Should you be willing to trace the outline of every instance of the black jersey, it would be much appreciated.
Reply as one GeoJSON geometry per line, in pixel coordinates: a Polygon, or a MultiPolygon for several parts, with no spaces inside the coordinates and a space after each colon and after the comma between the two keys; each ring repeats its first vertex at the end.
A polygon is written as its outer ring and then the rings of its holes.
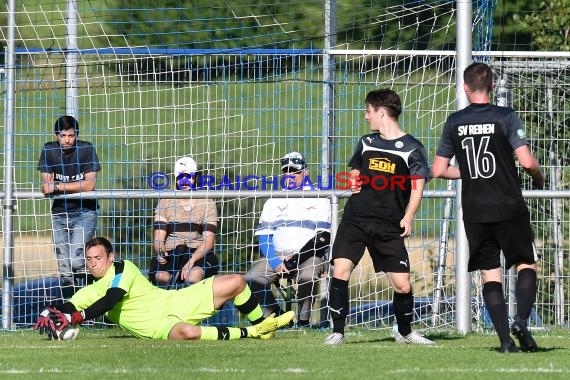
{"type": "MultiPolygon", "coordinates": [[[[47,173],[54,174],[54,181],[59,182],[76,182],[84,179],[86,173],[95,172],[100,170],[100,164],[95,149],[91,143],[85,141],[77,140],[76,145],[69,153],[64,153],[57,141],[47,142],[44,146],[40,156],[37,169],[42,173],[47,173]]],[[[58,213],[74,211],[93,210],[97,210],[97,201],[94,199],[59,199],[53,201],[52,210],[53,213],[58,213]]]]}
{"type": "Polygon", "coordinates": [[[477,223],[499,222],[512,219],[525,213],[527,209],[523,199],[514,158],[514,150],[528,143],[519,118],[514,109],[488,104],[472,104],[467,107],[450,115],[447,119],[437,151],[437,155],[446,158],[456,157],[460,170],[462,182],[462,195],[463,217],[466,222],[477,223]]]}
{"type": "Polygon", "coordinates": [[[393,140],[384,140],[377,132],[360,138],[355,151],[349,163],[349,167],[360,170],[360,175],[368,178],[369,182],[362,186],[360,193],[351,195],[345,207],[343,217],[351,220],[373,222],[389,222],[398,226],[405,213],[409,200],[412,188],[412,178],[431,179],[431,173],[427,161],[427,155],[422,143],[409,134],[393,140]]]}

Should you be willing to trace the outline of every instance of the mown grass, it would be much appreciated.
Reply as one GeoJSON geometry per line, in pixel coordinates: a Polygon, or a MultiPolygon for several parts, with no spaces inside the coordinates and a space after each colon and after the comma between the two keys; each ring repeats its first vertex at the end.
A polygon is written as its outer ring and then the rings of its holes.
{"type": "Polygon", "coordinates": [[[398,378],[430,380],[461,379],[567,379],[570,375],[570,362],[568,358],[570,347],[570,332],[566,330],[541,331],[534,334],[541,349],[535,353],[500,354],[497,349],[498,341],[494,334],[471,333],[465,336],[451,333],[432,333],[427,335],[438,343],[434,346],[403,346],[395,344],[388,331],[372,331],[364,329],[352,329],[348,331],[346,344],[336,347],[329,347],[322,344],[329,331],[280,331],[274,340],[260,341],[247,339],[226,342],[178,341],[155,341],[132,338],[120,329],[114,328],[99,330],[83,328],[77,340],[65,342],[49,341],[30,330],[0,333],[0,376],[22,379],[58,379],[65,378],[88,379],[210,379],[218,378],[241,379],[352,379],[398,378]]]}

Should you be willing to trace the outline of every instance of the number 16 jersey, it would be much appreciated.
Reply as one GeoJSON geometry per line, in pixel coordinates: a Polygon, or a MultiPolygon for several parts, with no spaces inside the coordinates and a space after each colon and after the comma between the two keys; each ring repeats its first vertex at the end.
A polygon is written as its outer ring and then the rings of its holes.
{"type": "Polygon", "coordinates": [[[466,222],[477,223],[486,223],[510,220],[527,212],[520,186],[514,159],[514,150],[528,143],[518,115],[513,109],[489,104],[472,104],[450,115],[447,119],[436,155],[450,159],[455,156],[461,173],[462,187],[463,218],[466,222]]]}

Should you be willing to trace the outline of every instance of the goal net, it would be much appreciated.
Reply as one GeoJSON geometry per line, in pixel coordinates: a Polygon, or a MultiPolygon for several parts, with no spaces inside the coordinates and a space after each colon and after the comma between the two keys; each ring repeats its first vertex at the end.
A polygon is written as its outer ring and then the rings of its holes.
{"type": "MultiPolygon", "coordinates": [[[[42,144],[53,139],[52,126],[58,116],[74,111],[80,123],[80,139],[94,143],[102,166],[97,181],[100,208],[96,235],[110,237],[119,257],[131,260],[146,272],[152,255],[153,216],[157,204],[156,185],[172,179],[176,159],[190,154],[204,175],[212,179],[203,189],[215,199],[219,217],[215,251],[222,264],[222,273],[244,273],[260,255],[254,232],[266,197],[283,197],[279,184],[262,178],[281,178],[280,159],[291,150],[304,153],[315,182],[318,176],[345,171],[357,139],[368,131],[364,116],[364,96],[374,88],[392,88],[400,94],[403,103],[402,128],[421,140],[432,158],[444,119],[455,110],[455,1],[403,2],[336,1],[333,36],[325,27],[328,14],[322,1],[259,4],[249,1],[210,1],[206,6],[180,2],[139,1],[127,8],[122,1],[94,1],[69,3],[76,20],[69,18],[70,7],[59,1],[26,2],[15,9],[16,34],[14,167],[15,191],[20,192],[14,226],[14,308],[15,324],[32,324],[38,305],[56,295],[52,291],[59,275],[52,240],[50,201],[39,196],[40,182],[37,165],[42,144]],[[263,197],[246,191],[236,196],[220,196],[220,193],[249,189],[244,185],[274,192],[263,197]],[[166,173],[161,183],[155,173],[166,173]]],[[[454,203],[436,196],[424,199],[414,225],[415,234],[406,242],[411,256],[411,275],[416,299],[415,320],[425,328],[450,329],[454,320],[454,203]]],[[[384,274],[375,274],[367,255],[353,273],[350,283],[351,305],[349,324],[382,328],[392,326],[391,291],[384,274]]],[[[492,3],[474,2],[474,48],[487,51],[492,26],[489,22],[492,3]]],[[[326,320],[326,275],[312,311],[312,323],[326,320]]],[[[428,191],[447,189],[446,183],[435,179],[427,186],[428,191]]],[[[474,292],[473,314],[481,321],[481,310],[474,292]]],[[[339,220],[345,200],[341,198],[339,212],[332,217],[339,220]]],[[[227,310],[227,320],[234,318],[235,311],[227,310]]]]}

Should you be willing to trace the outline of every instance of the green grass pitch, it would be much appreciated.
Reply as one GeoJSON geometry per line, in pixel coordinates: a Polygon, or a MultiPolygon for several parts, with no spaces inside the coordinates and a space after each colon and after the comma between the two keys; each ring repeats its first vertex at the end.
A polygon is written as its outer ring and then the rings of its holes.
{"type": "Polygon", "coordinates": [[[492,333],[473,333],[465,335],[434,333],[425,335],[437,342],[436,346],[407,346],[397,345],[386,330],[349,329],[346,342],[343,346],[329,347],[322,344],[329,331],[279,331],[274,339],[267,341],[244,339],[236,341],[158,341],[135,339],[116,327],[100,330],[85,327],[75,341],[49,341],[30,329],[11,332],[0,332],[0,378],[27,379],[213,379],[390,379],[486,379],[516,380],[527,379],[570,379],[570,331],[561,329],[536,332],[535,337],[540,347],[537,353],[500,354],[497,350],[498,340],[492,333]]]}

